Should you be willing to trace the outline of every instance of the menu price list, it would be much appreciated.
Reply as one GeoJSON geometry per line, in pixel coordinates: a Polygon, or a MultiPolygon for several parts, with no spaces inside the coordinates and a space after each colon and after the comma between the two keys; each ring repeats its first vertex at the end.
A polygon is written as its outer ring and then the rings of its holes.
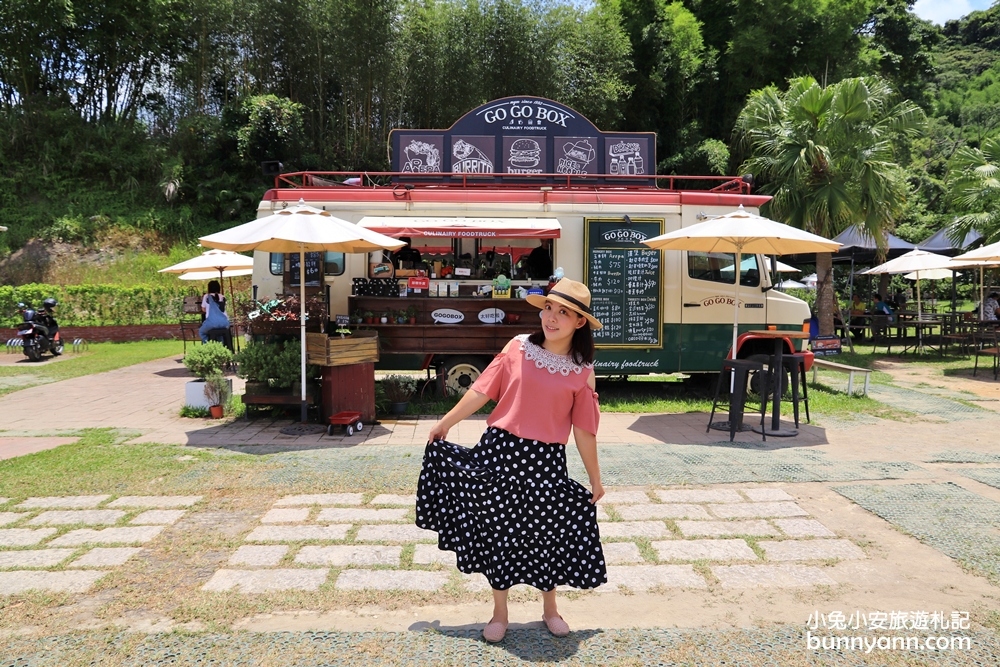
{"type": "Polygon", "coordinates": [[[595,342],[655,346],[660,344],[659,310],[660,274],[660,251],[651,249],[621,249],[593,248],[590,255],[589,277],[594,315],[604,324],[603,328],[594,332],[595,342]]]}

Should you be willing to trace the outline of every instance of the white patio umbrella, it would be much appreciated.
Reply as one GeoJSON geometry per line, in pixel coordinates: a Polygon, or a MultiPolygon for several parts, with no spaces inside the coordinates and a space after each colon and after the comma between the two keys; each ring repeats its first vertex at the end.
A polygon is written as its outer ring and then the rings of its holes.
{"type": "Polygon", "coordinates": [[[980,286],[979,315],[980,321],[983,317],[984,289],[984,268],[988,268],[1000,266],[1000,241],[957,256],[952,259],[956,266],[974,267],[978,266],[980,270],[980,286]]]}
{"type": "Polygon", "coordinates": [[[931,269],[919,271],[915,271],[902,275],[906,280],[937,280],[950,278],[954,275],[956,276],[962,274],[947,268],[941,268],[939,269],[931,269]]]}
{"type": "MultiPolygon", "coordinates": [[[[707,252],[736,253],[735,265],[742,265],[742,254],[756,253],[772,255],[813,252],[835,252],[841,244],[746,211],[741,205],[736,211],[644,241],[645,246],[667,250],[685,250],[707,252]]],[[[734,318],[731,354],[735,356],[738,332],[740,280],[736,279],[734,318]]]]}
{"type": "Polygon", "coordinates": [[[200,238],[199,242],[206,247],[240,252],[254,250],[299,254],[300,282],[301,399],[301,421],[306,423],[307,413],[306,376],[305,252],[320,252],[364,253],[376,250],[401,248],[405,243],[362,227],[336,217],[328,212],[306,205],[301,199],[297,205],[230,229],[200,238]]]}
{"type": "Polygon", "coordinates": [[[790,280],[785,280],[779,283],[777,287],[782,290],[791,289],[809,289],[806,285],[800,282],[794,280],[788,279],[790,280]]]}
{"type": "Polygon", "coordinates": [[[191,280],[199,279],[207,274],[209,279],[214,278],[217,271],[220,280],[228,275],[232,276],[245,274],[225,274],[228,270],[249,269],[252,274],[253,259],[235,252],[219,249],[214,249],[205,252],[198,256],[160,270],[159,273],[171,273],[185,275],[195,272],[199,273],[199,278],[188,277],[182,279],[191,280]]]}
{"type": "MultiPolygon", "coordinates": [[[[220,276],[219,274],[213,271],[194,271],[178,275],[179,280],[191,281],[210,280],[220,276]]],[[[227,278],[238,277],[252,275],[254,269],[249,268],[245,269],[232,269],[221,271],[221,278],[227,278]]]]}

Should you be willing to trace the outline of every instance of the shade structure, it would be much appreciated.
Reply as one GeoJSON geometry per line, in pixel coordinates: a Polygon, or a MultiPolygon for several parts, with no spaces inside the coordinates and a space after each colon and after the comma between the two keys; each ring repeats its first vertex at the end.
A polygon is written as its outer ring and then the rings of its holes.
{"type": "MultiPolygon", "coordinates": [[[[305,267],[305,252],[339,252],[350,253],[402,248],[404,243],[376,232],[365,229],[322,210],[306,205],[300,199],[299,204],[230,229],[200,238],[199,242],[206,247],[235,251],[258,250],[268,252],[299,253],[299,267],[305,267]]],[[[305,278],[303,274],[300,284],[301,401],[301,422],[307,422],[306,364],[305,278]]]]}
{"type": "MultiPolygon", "coordinates": [[[[643,241],[644,245],[665,250],[679,250],[732,253],[736,255],[735,265],[742,265],[742,253],[757,253],[769,255],[814,252],[835,252],[841,244],[746,211],[741,205],[737,210],[719,217],[643,241]]],[[[738,331],[740,282],[734,274],[735,291],[734,316],[731,354],[735,359],[738,331]]]]}
{"type": "Polygon", "coordinates": [[[918,244],[920,249],[947,255],[951,256],[959,254],[974,243],[982,238],[981,234],[974,230],[968,231],[959,242],[952,241],[951,236],[952,228],[948,226],[936,232],[926,239],[918,244]]]}
{"type": "Polygon", "coordinates": [[[442,217],[368,216],[360,219],[359,226],[379,232],[389,236],[398,237],[475,238],[487,239],[508,238],[559,238],[561,230],[560,222],[553,218],[502,218],[472,217],[442,217]]]}
{"type": "MultiPolygon", "coordinates": [[[[869,275],[888,274],[899,274],[914,273],[917,284],[917,315],[918,321],[922,316],[922,307],[919,281],[925,272],[942,270],[946,269],[950,271],[955,265],[948,256],[916,249],[897,258],[862,272],[869,275]]],[[[917,326],[918,338],[918,348],[922,348],[921,328],[917,326]]]]}
{"type": "Polygon", "coordinates": [[[984,290],[984,269],[992,267],[1000,266],[1000,242],[996,242],[959,255],[953,258],[953,262],[957,265],[964,266],[978,266],[980,275],[980,299],[979,314],[981,320],[983,316],[984,290]]]}

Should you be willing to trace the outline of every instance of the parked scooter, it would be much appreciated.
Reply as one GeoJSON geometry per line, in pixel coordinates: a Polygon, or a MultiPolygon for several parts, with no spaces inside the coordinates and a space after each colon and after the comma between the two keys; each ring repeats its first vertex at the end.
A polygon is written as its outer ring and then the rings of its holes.
{"type": "Polygon", "coordinates": [[[39,311],[24,303],[18,304],[22,314],[22,322],[18,328],[18,333],[22,340],[24,354],[32,361],[40,361],[43,354],[50,353],[54,356],[60,356],[63,351],[63,345],[53,311],[58,304],[54,298],[46,298],[43,303],[43,309],[39,311]]]}

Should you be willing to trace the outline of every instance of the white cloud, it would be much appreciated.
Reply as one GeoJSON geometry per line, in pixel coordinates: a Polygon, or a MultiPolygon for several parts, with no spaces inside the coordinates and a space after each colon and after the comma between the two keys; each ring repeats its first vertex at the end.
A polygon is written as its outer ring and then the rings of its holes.
{"type": "Polygon", "coordinates": [[[990,7],[994,0],[917,0],[912,11],[921,18],[942,25],[947,21],[961,18],[976,10],[984,10],[990,7]]]}

